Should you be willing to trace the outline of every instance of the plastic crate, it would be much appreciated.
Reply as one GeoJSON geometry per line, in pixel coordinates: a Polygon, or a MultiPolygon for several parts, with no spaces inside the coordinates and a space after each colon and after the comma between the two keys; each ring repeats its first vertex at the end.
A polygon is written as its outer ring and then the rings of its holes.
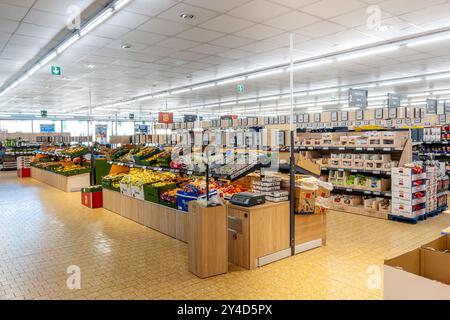
{"type": "Polygon", "coordinates": [[[156,187],[155,188],[154,184],[148,185],[144,185],[144,199],[151,202],[156,203],[160,203],[160,192],[162,192],[176,188],[176,183],[172,183],[164,186],[156,187]]]}
{"type": "MultiPolygon", "coordinates": [[[[188,203],[191,201],[196,200],[200,198],[196,193],[185,192],[181,190],[177,192],[177,202],[178,210],[185,211],[183,212],[188,212],[188,203]]],[[[210,197],[218,194],[217,193],[217,192],[218,191],[214,190],[209,192],[210,197]]],[[[206,196],[201,196],[204,197],[206,196]]]]}

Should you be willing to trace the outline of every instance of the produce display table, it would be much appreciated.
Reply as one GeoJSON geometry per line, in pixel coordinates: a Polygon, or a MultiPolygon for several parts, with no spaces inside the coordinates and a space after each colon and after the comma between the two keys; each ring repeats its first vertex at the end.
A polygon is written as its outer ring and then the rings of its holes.
{"type": "Polygon", "coordinates": [[[41,169],[35,167],[31,167],[31,177],[42,182],[52,186],[60,190],[67,192],[74,192],[79,191],[83,188],[90,186],[90,174],[86,173],[72,176],[66,176],[41,169]]]}
{"type": "Polygon", "coordinates": [[[103,207],[108,210],[118,214],[133,221],[184,242],[187,242],[187,214],[184,212],[158,204],[124,195],[118,192],[103,188],[103,207]]]}

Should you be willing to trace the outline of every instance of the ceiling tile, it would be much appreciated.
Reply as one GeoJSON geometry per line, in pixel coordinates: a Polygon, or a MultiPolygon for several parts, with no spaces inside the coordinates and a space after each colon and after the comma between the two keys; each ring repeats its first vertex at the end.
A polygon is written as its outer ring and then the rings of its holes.
{"type": "Polygon", "coordinates": [[[271,0],[271,1],[284,6],[289,7],[293,9],[297,9],[299,8],[315,2],[318,0],[271,0]]]}
{"type": "Polygon", "coordinates": [[[257,22],[262,22],[266,20],[270,19],[283,14],[289,12],[290,9],[270,2],[265,0],[254,0],[244,5],[229,12],[230,15],[257,22]]]}
{"type": "Polygon", "coordinates": [[[170,38],[163,41],[158,44],[160,46],[166,47],[178,50],[183,50],[194,47],[194,46],[198,45],[198,43],[193,41],[183,39],[175,38],[170,38]]]}
{"type": "Polygon", "coordinates": [[[49,40],[53,38],[58,34],[59,30],[59,29],[47,27],[38,26],[33,24],[25,23],[21,23],[18,29],[17,30],[17,34],[28,36],[39,37],[37,38],[49,39],[49,40]]]}
{"type": "Polygon", "coordinates": [[[157,18],[154,18],[139,27],[139,29],[151,32],[165,35],[169,36],[173,36],[179,34],[179,33],[189,29],[192,26],[188,25],[157,18]]]}
{"type": "Polygon", "coordinates": [[[192,61],[198,60],[206,56],[205,54],[195,53],[197,52],[185,51],[180,51],[170,54],[170,57],[173,58],[185,60],[192,61]]]}
{"type": "Polygon", "coordinates": [[[12,20],[0,19],[0,31],[2,32],[11,33],[15,31],[19,24],[19,22],[13,21],[12,20]]]}
{"type": "Polygon", "coordinates": [[[183,2],[189,3],[189,4],[219,12],[226,12],[232,9],[244,4],[250,0],[186,0],[183,2]]]}
{"type": "Polygon", "coordinates": [[[296,11],[293,11],[275,18],[268,21],[264,23],[264,24],[288,31],[291,31],[316,22],[320,20],[320,19],[307,14],[296,11]]]}
{"type": "Polygon", "coordinates": [[[177,35],[177,37],[195,41],[202,42],[208,42],[216,39],[224,35],[222,34],[224,33],[220,33],[195,27],[177,35]]]}
{"type": "Polygon", "coordinates": [[[254,41],[249,39],[248,39],[231,35],[227,35],[211,42],[211,44],[230,48],[238,48],[246,45],[254,41]]]}
{"type": "Polygon", "coordinates": [[[126,11],[141,14],[149,16],[155,16],[177,4],[177,1],[167,0],[134,0],[123,9],[126,11]]]}
{"type": "Polygon", "coordinates": [[[252,25],[253,23],[249,21],[237,18],[227,15],[221,15],[212,19],[201,25],[204,28],[222,32],[227,33],[232,33],[243,29],[248,27],[252,25]]]}
{"type": "MultiPolygon", "coordinates": [[[[366,26],[367,24],[368,19],[369,15],[367,13],[366,8],[362,8],[364,9],[358,9],[349,13],[341,15],[337,17],[330,19],[332,21],[341,25],[349,27],[366,26]]],[[[391,14],[390,14],[385,11],[381,11],[381,19],[383,20],[391,17],[391,14]]],[[[368,31],[369,31],[367,27],[366,27],[368,31]]]]}
{"type": "Polygon", "coordinates": [[[320,1],[312,4],[301,8],[301,12],[302,11],[322,18],[327,19],[364,7],[368,5],[356,0],[335,1],[323,0],[320,1]]]}
{"type": "Polygon", "coordinates": [[[165,39],[166,39],[166,37],[158,34],[137,30],[134,30],[121,37],[125,41],[142,43],[150,45],[154,44],[165,39]]]}
{"type": "Polygon", "coordinates": [[[421,10],[426,8],[449,2],[445,0],[425,0],[427,1],[419,0],[387,0],[378,4],[381,8],[384,12],[384,10],[394,15],[399,15],[404,14],[410,12],[421,10]]]}
{"type": "Polygon", "coordinates": [[[240,36],[255,40],[261,40],[269,38],[279,34],[283,33],[283,31],[279,29],[277,29],[260,24],[258,24],[251,27],[236,33],[237,36],[240,36]]]}
{"type": "Polygon", "coordinates": [[[190,51],[208,54],[213,54],[211,55],[217,54],[221,52],[223,52],[227,50],[227,48],[216,46],[211,45],[207,44],[203,44],[194,48],[191,48],[190,51]]]}
{"type": "Polygon", "coordinates": [[[138,27],[149,20],[150,18],[147,16],[134,13],[125,11],[120,11],[117,13],[106,22],[106,24],[111,25],[133,29],[138,27]]]}
{"type": "Polygon", "coordinates": [[[172,7],[160,15],[159,17],[176,22],[180,22],[193,25],[197,25],[202,23],[218,15],[218,13],[209,10],[196,7],[184,3],[180,3],[173,7],[172,7]],[[190,20],[188,19],[184,19],[180,18],[180,14],[185,13],[193,14],[194,18],[190,20]]]}
{"type": "Polygon", "coordinates": [[[25,16],[27,12],[27,8],[0,3],[0,18],[12,20],[17,21],[21,21],[25,16]]]}
{"type": "Polygon", "coordinates": [[[309,37],[314,38],[318,38],[345,30],[345,27],[336,24],[328,21],[323,21],[295,30],[296,33],[309,37]]]}
{"type": "Polygon", "coordinates": [[[67,17],[67,11],[69,7],[74,5],[79,7],[81,12],[89,6],[93,2],[88,0],[60,0],[56,1],[52,0],[39,0],[34,4],[33,8],[36,9],[49,12],[63,15],[67,17]]]}
{"type": "Polygon", "coordinates": [[[42,26],[59,28],[61,29],[65,27],[67,18],[66,16],[60,15],[39,10],[32,9],[26,16],[23,21],[26,22],[42,26]]]}
{"type": "Polygon", "coordinates": [[[106,24],[102,24],[91,32],[89,33],[98,36],[105,37],[113,39],[114,38],[120,37],[129,32],[131,29],[123,27],[115,26],[106,24]]]}

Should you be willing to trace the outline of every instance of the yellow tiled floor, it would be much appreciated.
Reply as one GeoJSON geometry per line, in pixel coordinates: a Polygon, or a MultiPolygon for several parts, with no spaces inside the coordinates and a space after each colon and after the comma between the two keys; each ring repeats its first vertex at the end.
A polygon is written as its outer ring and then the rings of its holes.
{"type": "Polygon", "coordinates": [[[91,210],[81,206],[79,193],[65,193],[31,179],[17,179],[14,173],[1,172],[0,180],[0,299],[382,299],[381,288],[369,289],[367,283],[369,278],[368,266],[382,266],[383,259],[419,245],[436,237],[443,228],[450,225],[450,215],[444,214],[415,225],[411,225],[342,213],[333,212],[329,214],[328,245],[251,271],[233,267],[228,274],[202,280],[187,272],[187,245],[181,242],[151,230],[103,209],[91,210]],[[66,283],[68,277],[67,268],[72,265],[81,267],[81,290],[68,290],[66,283]]]}

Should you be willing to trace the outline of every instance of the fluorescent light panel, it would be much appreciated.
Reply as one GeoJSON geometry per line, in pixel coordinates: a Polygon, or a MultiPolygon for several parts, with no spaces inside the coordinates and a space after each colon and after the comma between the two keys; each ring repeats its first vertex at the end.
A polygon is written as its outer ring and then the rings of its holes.
{"type": "Polygon", "coordinates": [[[215,86],[215,83],[212,83],[208,84],[202,85],[195,87],[192,88],[193,91],[202,89],[211,87],[215,86]]]}
{"type": "Polygon", "coordinates": [[[268,71],[255,74],[251,75],[250,75],[246,78],[250,79],[253,79],[266,76],[282,73],[285,70],[283,69],[275,69],[277,70],[268,71]]]}
{"type": "Polygon", "coordinates": [[[245,77],[238,77],[236,78],[235,78],[224,80],[217,82],[217,85],[223,85],[237,82],[242,81],[246,80],[245,79],[245,77]]]}
{"type": "Polygon", "coordinates": [[[426,44],[442,41],[449,40],[450,38],[450,34],[446,34],[446,35],[431,37],[421,40],[414,41],[414,40],[411,42],[406,44],[407,47],[413,47],[426,44]]]}
{"type": "MultiPolygon", "coordinates": [[[[317,66],[329,64],[333,62],[333,59],[328,59],[326,60],[314,61],[314,62],[298,64],[293,66],[292,71],[309,68],[317,66]]],[[[291,71],[291,68],[289,68],[288,71],[291,71]]]]}
{"type": "Polygon", "coordinates": [[[81,29],[80,34],[82,36],[84,36],[106,20],[113,14],[113,9],[111,8],[109,8],[101,14],[96,18],[90,22],[85,26],[81,29]]]}
{"type": "Polygon", "coordinates": [[[415,78],[413,79],[408,79],[396,80],[381,82],[380,81],[379,86],[383,86],[396,85],[401,84],[414,83],[422,81],[423,80],[419,78],[415,78]]]}

